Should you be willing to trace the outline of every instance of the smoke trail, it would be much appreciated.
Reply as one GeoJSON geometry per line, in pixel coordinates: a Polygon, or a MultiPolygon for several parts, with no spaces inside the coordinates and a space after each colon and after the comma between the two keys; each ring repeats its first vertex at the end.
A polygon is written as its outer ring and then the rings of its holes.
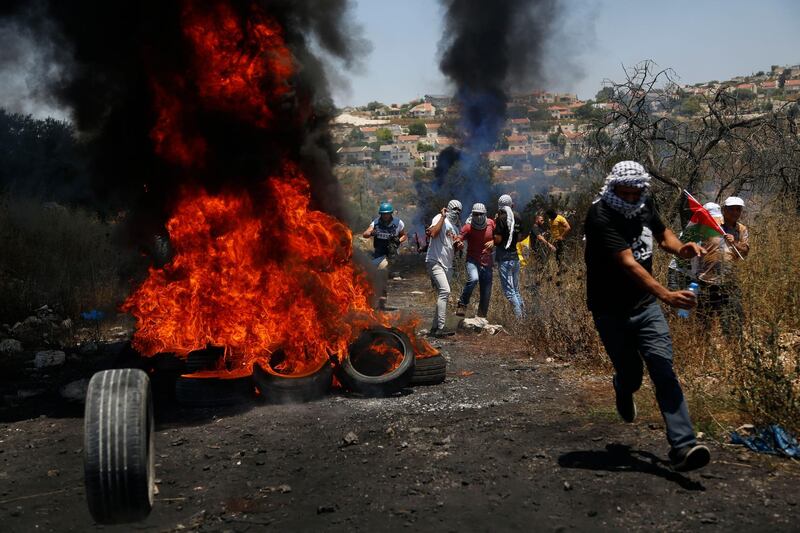
{"type": "Polygon", "coordinates": [[[444,34],[440,43],[442,54],[440,69],[455,85],[455,100],[460,108],[461,153],[441,153],[432,192],[439,197],[459,197],[467,210],[473,202],[491,203],[495,201],[488,164],[483,155],[494,148],[506,117],[506,107],[509,91],[515,87],[529,87],[542,84],[543,55],[549,31],[559,12],[557,0],[500,0],[489,2],[478,0],[441,0],[445,10],[444,34]]]}

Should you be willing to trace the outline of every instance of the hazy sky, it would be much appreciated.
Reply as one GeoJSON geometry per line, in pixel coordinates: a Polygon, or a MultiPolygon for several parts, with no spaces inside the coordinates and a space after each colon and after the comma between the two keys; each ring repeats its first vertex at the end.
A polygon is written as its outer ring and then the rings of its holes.
{"type": "MultiPolygon", "coordinates": [[[[793,0],[661,0],[562,0],[565,7],[563,23],[550,42],[554,63],[571,63],[569,68],[550,67],[552,80],[544,88],[576,92],[583,98],[594,97],[604,78],[621,79],[622,64],[631,65],[645,59],[653,59],[660,67],[672,67],[685,83],[722,79],[768,70],[771,64],[800,64],[800,3],[793,0]]],[[[350,89],[335,88],[334,95],[337,105],[362,105],[373,99],[395,104],[427,94],[447,92],[448,88],[438,69],[438,43],[441,36],[442,13],[437,0],[358,0],[353,15],[362,25],[373,49],[362,70],[350,76],[350,89]]]]}
{"type": "MultiPolygon", "coordinates": [[[[800,2],[793,0],[561,0],[564,15],[551,30],[548,45],[547,79],[542,81],[541,88],[578,93],[581,98],[593,98],[605,78],[621,80],[623,64],[630,66],[645,59],[653,59],[661,68],[672,67],[685,83],[722,79],[769,69],[772,64],[800,64],[800,2]]],[[[442,10],[437,0],[354,0],[353,18],[361,25],[373,49],[357,72],[344,72],[338,64],[330,70],[336,105],[363,105],[372,100],[388,103],[401,103],[429,94],[447,93],[451,91],[438,69],[438,49],[442,28],[442,10]]],[[[49,61],[29,36],[16,33],[12,28],[0,26],[0,61],[5,67],[0,73],[0,107],[41,117],[49,115],[65,119],[69,114],[48,98],[43,81],[58,79],[62,71],[49,61]]]]}

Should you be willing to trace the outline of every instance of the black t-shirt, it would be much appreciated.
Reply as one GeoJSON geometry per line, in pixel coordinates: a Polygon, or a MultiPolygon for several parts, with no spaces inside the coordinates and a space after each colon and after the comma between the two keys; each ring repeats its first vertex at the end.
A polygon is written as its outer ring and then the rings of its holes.
{"type": "Polygon", "coordinates": [[[654,249],[654,235],[661,235],[665,229],[652,200],[648,199],[639,215],[629,220],[610,207],[602,200],[592,205],[587,216],[584,229],[586,237],[585,259],[587,271],[587,299],[589,309],[595,313],[630,313],[654,302],[655,296],[636,285],[635,280],[613,259],[613,254],[630,248],[636,261],[652,274],[652,256],[654,249]]]}
{"type": "Polygon", "coordinates": [[[511,243],[507,249],[505,248],[509,235],[509,230],[507,217],[503,209],[495,219],[495,226],[494,235],[501,235],[501,243],[495,245],[495,255],[496,261],[501,261],[505,260],[518,259],[516,244],[521,238],[522,230],[521,226],[522,220],[518,212],[513,211],[515,223],[511,243]]]}

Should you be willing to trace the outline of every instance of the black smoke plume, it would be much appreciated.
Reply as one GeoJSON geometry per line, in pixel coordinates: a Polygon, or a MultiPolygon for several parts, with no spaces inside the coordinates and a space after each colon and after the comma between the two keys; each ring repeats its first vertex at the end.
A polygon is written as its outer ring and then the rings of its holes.
{"type": "Polygon", "coordinates": [[[174,1],[162,0],[77,0],[66,2],[57,0],[11,1],[0,6],[0,27],[14,27],[48,52],[40,55],[59,64],[60,76],[42,81],[51,99],[70,110],[87,162],[87,173],[74,180],[73,197],[105,212],[128,211],[140,236],[151,235],[162,227],[181,186],[195,183],[214,193],[228,187],[255,188],[266,177],[279,171],[282,159],[298,161],[312,184],[312,197],[317,207],[341,217],[338,188],[331,169],[334,155],[326,126],[333,108],[322,62],[312,53],[312,42],[351,67],[369,47],[349,19],[348,0],[259,0],[226,2],[243,21],[247,19],[255,3],[279,23],[297,66],[291,90],[285,97],[269,128],[257,128],[231,115],[197,107],[192,120],[198,134],[207,140],[209,149],[203,166],[181,168],[156,155],[150,134],[155,122],[152,79],[166,80],[191,68],[190,53],[181,25],[181,10],[187,5],[214,6],[219,0],[174,1]]]}
{"type": "Polygon", "coordinates": [[[495,201],[489,168],[483,154],[495,148],[506,117],[506,107],[510,91],[516,88],[530,89],[541,86],[544,49],[551,27],[559,12],[558,0],[440,0],[445,9],[444,34],[440,43],[441,53],[440,71],[455,85],[455,102],[460,110],[461,154],[440,154],[436,177],[441,196],[459,198],[467,211],[475,201],[489,204],[495,201]]]}

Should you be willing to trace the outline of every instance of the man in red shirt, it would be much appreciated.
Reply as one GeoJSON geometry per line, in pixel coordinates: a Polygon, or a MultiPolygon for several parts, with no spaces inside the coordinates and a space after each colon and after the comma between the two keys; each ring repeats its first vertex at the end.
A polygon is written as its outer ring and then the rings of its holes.
{"type": "Polygon", "coordinates": [[[468,278],[458,302],[456,315],[464,316],[474,288],[479,284],[480,298],[477,315],[479,317],[486,317],[490,300],[493,277],[493,259],[492,254],[494,246],[493,234],[495,227],[495,222],[487,217],[487,211],[485,205],[480,202],[473,205],[471,218],[462,228],[460,234],[461,241],[467,244],[467,258],[466,267],[468,278]]]}

